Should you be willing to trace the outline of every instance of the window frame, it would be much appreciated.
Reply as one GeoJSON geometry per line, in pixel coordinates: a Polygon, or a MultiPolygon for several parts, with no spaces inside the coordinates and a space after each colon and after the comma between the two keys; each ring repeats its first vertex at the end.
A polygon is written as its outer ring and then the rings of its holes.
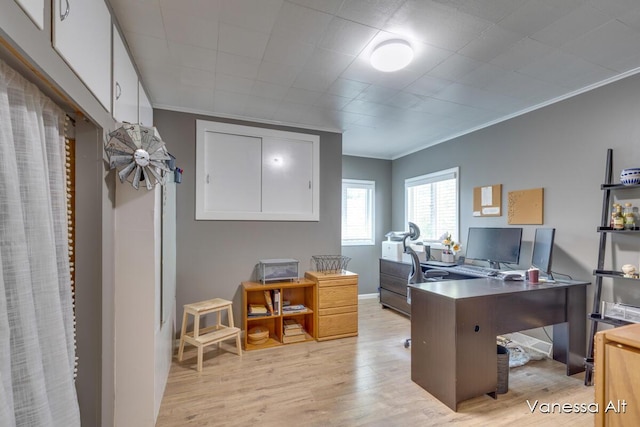
{"type": "MultiPolygon", "coordinates": [[[[446,230],[451,233],[453,241],[460,242],[460,219],[459,215],[460,207],[460,182],[459,167],[455,167],[446,169],[405,179],[404,188],[404,216],[405,224],[409,223],[409,203],[408,190],[412,187],[420,185],[429,184],[453,178],[455,179],[455,215],[456,225],[454,230],[446,230]]],[[[439,236],[435,239],[420,238],[422,241],[429,244],[432,248],[441,249],[445,247],[440,243],[439,236]]]]}
{"type": "Polygon", "coordinates": [[[375,180],[343,179],[342,180],[342,190],[341,199],[342,203],[341,210],[341,246],[372,246],[376,244],[375,210],[375,180]],[[370,223],[371,239],[344,240],[342,231],[346,205],[345,201],[346,195],[346,190],[349,188],[365,188],[370,194],[368,205],[368,209],[370,213],[369,217],[370,223]]]}

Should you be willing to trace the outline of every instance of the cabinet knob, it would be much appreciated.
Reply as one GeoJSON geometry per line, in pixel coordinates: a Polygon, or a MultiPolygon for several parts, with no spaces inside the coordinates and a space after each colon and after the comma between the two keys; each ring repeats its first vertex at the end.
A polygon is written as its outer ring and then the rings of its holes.
{"type": "Polygon", "coordinates": [[[62,14],[60,14],[60,21],[64,21],[68,16],[70,11],[70,7],[69,0],[65,0],[66,6],[65,12],[62,14]]]}

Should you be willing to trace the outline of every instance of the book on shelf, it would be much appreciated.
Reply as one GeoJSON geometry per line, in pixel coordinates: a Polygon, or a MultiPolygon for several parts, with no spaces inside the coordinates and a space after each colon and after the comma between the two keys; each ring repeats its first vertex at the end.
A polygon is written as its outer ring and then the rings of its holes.
{"type": "Polygon", "coordinates": [[[280,315],[281,314],[280,309],[280,290],[276,289],[274,290],[273,291],[273,299],[274,311],[276,315],[280,315]]]}
{"type": "Polygon", "coordinates": [[[297,304],[299,305],[290,305],[282,308],[282,310],[283,314],[302,313],[306,312],[307,308],[303,305],[301,304],[297,304]]]}
{"type": "Polygon", "coordinates": [[[269,315],[269,313],[266,306],[265,306],[261,304],[249,304],[248,309],[248,315],[251,316],[264,316],[269,315]]]}
{"type": "Polygon", "coordinates": [[[300,334],[304,335],[304,329],[301,327],[297,327],[299,328],[293,328],[285,329],[283,332],[285,336],[302,335],[300,334]]]}
{"type": "Polygon", "coordinates": [[[291,319],[285,319],[283,322],[283,331],[284,335],[295,335],[304,334],[304,330],[301,324],[296,321],[297,320],[291,319]]]}
{"type": "Polygon", "coordinates": [[[299,323],[294,319],[285,319],[284,318],[283,323],[285,329],[290,328],[296,328],[301,327],[300,323],[299,323]]]}
{"type": "Polygon", "coordinates": [[[272,300],[271,291],[267,290],[264,291],[265,300],[268,310],[271,313],[269,314],[274,314],[273,302],[272,300]]]}
{"type": "Polygon", "coordinates": [[[304,334],[299,334],[297,335],[283,335],[282,340],[283,343],[289,343],[305,341],[306,339],[306,335],[304,334]]]}

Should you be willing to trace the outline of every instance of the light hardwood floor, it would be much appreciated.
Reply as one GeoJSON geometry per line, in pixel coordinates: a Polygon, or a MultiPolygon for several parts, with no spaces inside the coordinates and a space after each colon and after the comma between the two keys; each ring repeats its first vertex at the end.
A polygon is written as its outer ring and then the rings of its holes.
{"type": "Polygon", "coordinates": [[[214,346],[205,352],[203,373],[196,372],[196,349],[189,346],[185,349],[185,360],[180,364],[174,358],[156,426],[362,426],[431,426],[449,424],[464,426],[593,426],[594,415],[589,413],[544,413],[537,409],[532,412],[526,402],[584,404],[594,403],[594,389],[583,385],[583,374],[568,377],[564,375],[564,365],[551,360],[538,361],[510,370],[508,393],[499,395],[497,401],[485,395],[462,403],[457,414],[410,380],[411,351],[403,346],[404,339],[410,336],[410,319],[390,310],[382,309],[376,299],[366,299],[359,302],[359,336],[331,341],[302,343],[244,353],[240,359],[234,352],[234,341],[225,342],[219,350],[214,346]]]}

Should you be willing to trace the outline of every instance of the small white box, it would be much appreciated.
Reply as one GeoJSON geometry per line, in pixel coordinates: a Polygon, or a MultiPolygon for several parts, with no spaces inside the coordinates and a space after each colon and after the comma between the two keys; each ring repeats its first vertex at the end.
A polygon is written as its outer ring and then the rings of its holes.
{"type": "Polygon", "coordinates": [[[382,258],[385,259],[401,262],[403,253],[403,246],[402,242],[388,241],[382,241],[382,258]]]}

